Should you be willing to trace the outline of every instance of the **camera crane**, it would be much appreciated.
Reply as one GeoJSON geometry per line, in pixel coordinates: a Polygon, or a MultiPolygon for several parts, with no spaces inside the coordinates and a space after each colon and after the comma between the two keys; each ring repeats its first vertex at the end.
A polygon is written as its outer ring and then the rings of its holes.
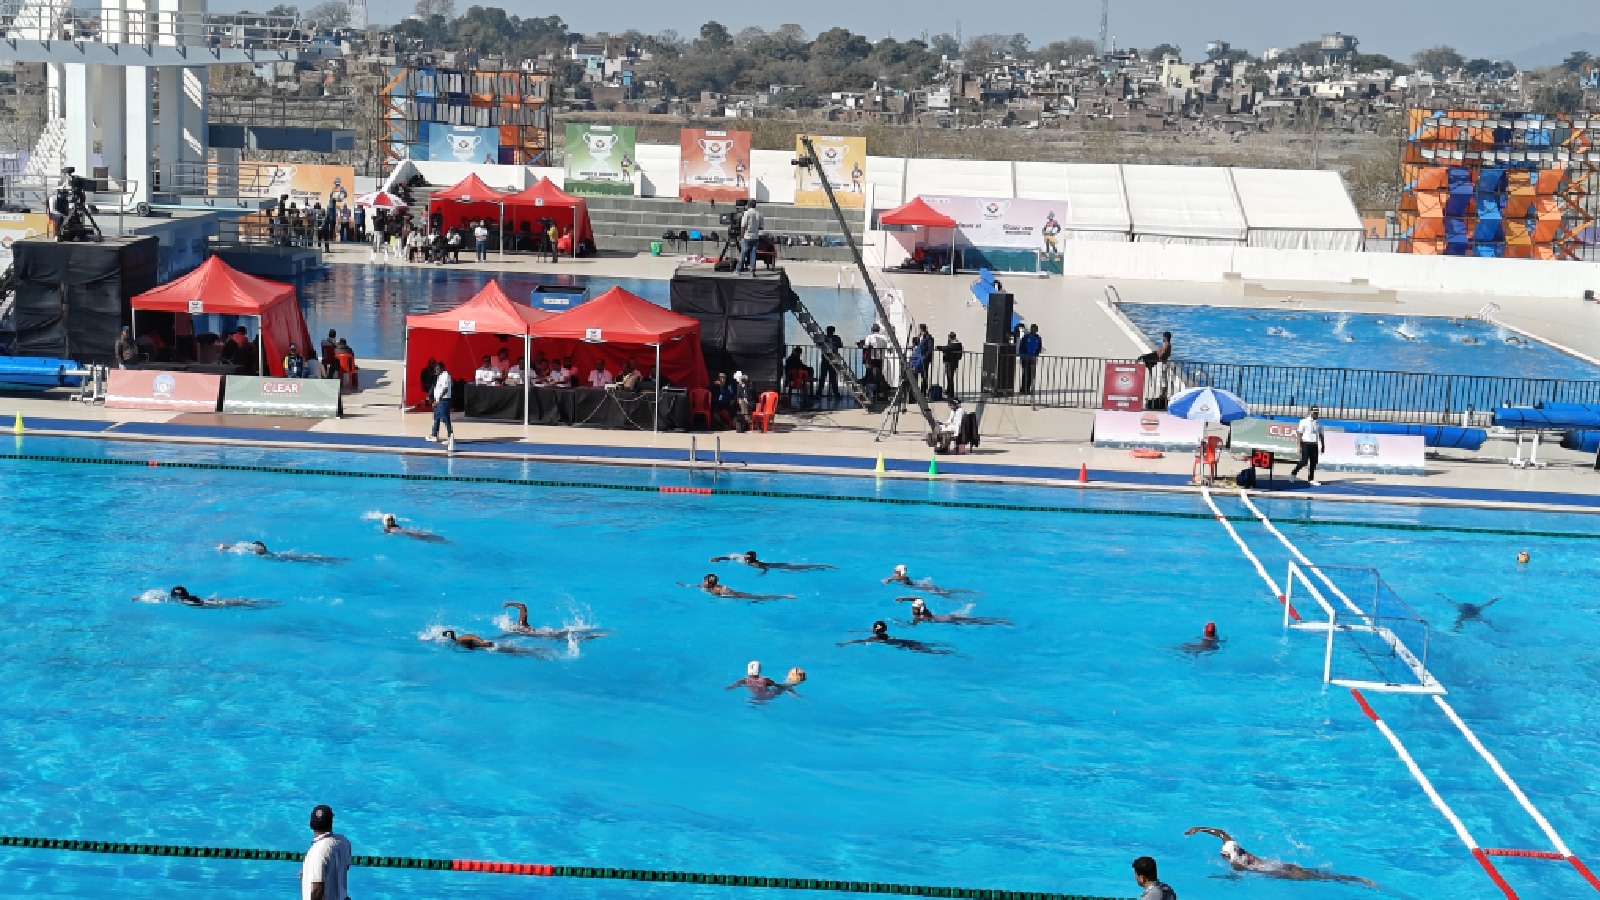
{"type": "Polygon", "coordinates": [[[908,356],[890,324],[890,316],[880,297],[834,193],[833,188],[817,154],[811,136],[803,134],[798,137],[806,153],[791,162],[797,167],[816,171],[845,240],[876,310],[879,319],[885,326],[884,331],[892,351],[900,362],[901,390],[908,389],[927,424],[929,438],[938,434],[938,424],[916,379],[910,376],[905,362],[908,356]]]}

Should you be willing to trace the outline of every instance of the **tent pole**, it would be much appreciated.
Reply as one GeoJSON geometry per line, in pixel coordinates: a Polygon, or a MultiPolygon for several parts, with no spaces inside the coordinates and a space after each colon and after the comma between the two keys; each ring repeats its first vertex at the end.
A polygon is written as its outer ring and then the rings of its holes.
{"type": "MultiPolygon", "coordinates": [[[[498,203],[500,215],[499,242],[499,256],[503,264],[505,257],[505,227],[504,202],[498,203]]],[[[527,364],[527,358],[525,354],[524,363],[527,364]]]]}
{"type": "Polygon", "coordinates": [[[264,337],[264,316],[257,314],[258,324],[257,342],[258,346],[258,375],[261,377],[271,377],[270,370],[267,368],[265,360],[264,337]]]}
{"type": "Polygon", "coordinates": [[[405,402],[408,385],[408,360],[410,327],[408,325],[403,332],[402,371],[401,390],[399,408],[402,426],[404,425],[407,406],[405,402]]]}
{"type": "Polygon", "coordinates": [[[524,427],[530,424],[531,386],[530,368],[531,364],[531,335],[524,333],[524,354],[522,366],[522,377],[524,389],[524,427]]]}
{"type": "Polygon", "coordinates": [[[655,345],[656,356],[655,371],[655,388],[653,408],[653,439],[659,432],[659,406],[662,394],[661,383],[662,374],[661,369],[661,345],[658,341],[655,345]]]}

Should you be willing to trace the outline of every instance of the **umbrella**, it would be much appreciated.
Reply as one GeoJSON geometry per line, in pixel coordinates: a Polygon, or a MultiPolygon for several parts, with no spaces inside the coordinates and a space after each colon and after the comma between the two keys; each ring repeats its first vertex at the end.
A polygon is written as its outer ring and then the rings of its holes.
{"type": "Polygon", "coordinates": [[[359,206],[381,208],[406,208],[407,204],[401,199],[390,193],[382,191],[377,191],[356,197],[355,205],[359,206]]]}
{"type": "Polygon", "coordinates": [[[1191,420],[1226,423],[1247,417],[1250,413],[1248,407],[1237,396],[1224,390],[1207,387],[1186,389],[1168,402],[1167,412],[1171,415],[1191,420]]]}

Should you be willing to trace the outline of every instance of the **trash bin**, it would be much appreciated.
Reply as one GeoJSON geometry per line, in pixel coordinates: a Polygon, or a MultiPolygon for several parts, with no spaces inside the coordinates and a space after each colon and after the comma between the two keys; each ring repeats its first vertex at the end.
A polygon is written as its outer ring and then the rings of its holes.
{"type": "Polygon", "coordinates": [[[650,247],[651,255],[659,257],[662,253],[662,249],[663,245],[661,241],[650,241],[650,247]]]}

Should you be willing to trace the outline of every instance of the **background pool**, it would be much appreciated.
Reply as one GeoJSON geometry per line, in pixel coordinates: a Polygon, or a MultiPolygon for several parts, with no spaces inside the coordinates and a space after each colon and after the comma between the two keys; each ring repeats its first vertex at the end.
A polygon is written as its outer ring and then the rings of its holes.
{"type": "Polygon", "coordinates": [[[1337,313],[1188,305],[1125,303],[1118,307],[1157,345],[1162,331],[1173,331],[1175,359],[1220,363],[1391,371],[1459,375],[1488,375],[1600,381],[1600,367],[1479,320],[1375,314],[1337,313]]]}
{"type": "MultiPolygon", "coordinates": [[[[404,481],[0,460],[0,626],[13,642],[0,667],[8,698],[0,726],[0,833],[297,849],[311,804],[331,802],[359,852],[876,880],[1132,896],[1128,860],[1150,852],[1185,899],[1369,896],[1359,889],[1226,878],[1214,840],[1180,836],[1192,824],[1232,829],[1252,851],[1375,878],[1391,897],[1499,897],[1344,690],[1322,692],[1316,639],[1280,631],[1277,608],[1219,526],[1210,520],[404,481]],[[935,656],[835,643],[906,611],[878,581],[898,561],[945,584],[982,589],[973,612],[1012,619],[1010,628],[893,627],[959,652],[935,656]],[[528,602],[534,623],[592,620],[611,634],[547,658],[458,651],[425,637],[446,626],[493,636],[504,600],[528,602]],[[759,706],[729,690],[749,659],[811,673],[802,695],[759,706]],[[199,593],[272,598],[269,609],[214,611],[128,601],[179,582],[199,593]],[[831,563],[838,571],[763,576],[707,557],[754,547],[771,559],[831,563]],[[347,558],[341,565],[290,564],[214,551],[216,543],[258,538],[273,546],[347,558]],[[749,606],[675,586],[710,570],[738,589],[794,593],[798,599],[749,606]],[[452,540],[437,546],[382,535],[366,514],[388,510],[452,540]],[[1228,640],[1222,653],[1194,660],[1177,650],[1215,620],[1228,640]]],[[[1580,854],[1600,854],[1600,799],[1592,792],[1600,735],[1589,709],[1600,675],[1591,640],[1600,606],[1591,587],[1600,541],[1379,530],[1316,523],[1290,530],[1322,564],[1376,565],[1420,610],[1448,617],[1432,589],[1466,600],[1494,590],[1493,624],[1439,638],[1432,662],[1461,710],[1580,854]],[[1515,549],[1532,551],[1535,565],[1516,568],[1515,549]]],[[[20,452],[656,484],[698,484],[853,495],[1203,513],[1194,498],[822,479],[143,445],[21,437],[20,452]]],[[[213,863],[0,850],[0,895],[207,896],[292,890],[293,864],[213,863]]],[[[1484,843],[1536,847],[1537,831],[1428,702],[1384,697],[1376,702],[1484,843]]],[[[357,870],[355,896],[730,897],[743,890],[357,870]]],[[[1590,533],[1592,518],[1290,503],[1271,514],[1590,533]]],[[[1569,868],[1508,862],[1508,876],[1527,898],[1583,890],[1569,868]]],[[[1279,578],[1283,563],[1260,530],[1241,529],[1279,578]]]]}
{"type": "MultiPolygon", "coordinates": [[[[481,271],[448,266],[370,265],[334,264],[297,281],[300,304],[314,340],[319,340],[331,328],[347,339],[360,357],[398,359],[403,356],[405,316],[448,310],[469,299],[492,279],[499,279],[502,289],[514,300],[527,303],[534,287],[540,284],[589,286],[592,298],[617,285],[663,307],[670,307],[669,280],[597,277],[575,274],[540,275],[525,273],[481,271]]],[[[822,324],[833,324],[848,343],[866,333],[872,321],[870,297],[862,290],[798,287],[794,290],[822,324]]],[[[810,342],[791,315],[786,317],[789,342],[810,342]]]]}

